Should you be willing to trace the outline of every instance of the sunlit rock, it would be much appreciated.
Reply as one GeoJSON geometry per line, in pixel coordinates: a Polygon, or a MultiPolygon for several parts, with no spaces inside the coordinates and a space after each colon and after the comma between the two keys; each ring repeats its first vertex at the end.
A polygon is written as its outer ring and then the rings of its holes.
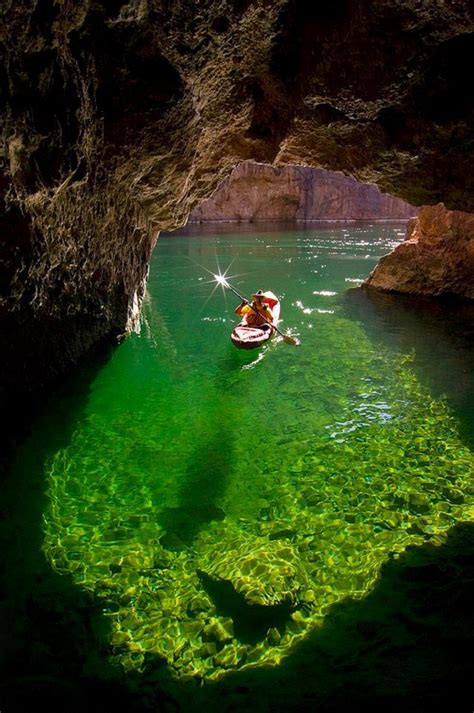
{"type": "Polygon", "coordinates": [[[394,251],[382,258],[366,282],[368,286],[385,290],[422,295],[451,296],[474,299],[474,214],[447,210],[443,204],[421,208],[418,217],[409,222],[406,238],[394,251]]]}
{"type": "Polygon", "coordinates": [[[343,174],[299,166],[278,167],[246,161],[238,166],[209,199],[193,210],[189,217],[189,222],[278,220],[279,221],[408,219],[416,214],[416,209],[405,201],[390,195],[384,194],[374,185],[363,184],[343,174]]]}

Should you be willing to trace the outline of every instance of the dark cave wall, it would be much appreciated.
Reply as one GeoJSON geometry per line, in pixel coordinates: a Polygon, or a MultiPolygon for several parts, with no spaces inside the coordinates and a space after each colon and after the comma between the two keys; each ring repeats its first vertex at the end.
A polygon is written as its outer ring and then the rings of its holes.
{"type": "Polygon", "coordinates": [[[199,3],[135,0],[121,2],[32,0],[1,5],[1,129],[3,144],[0,187],[4,209],[1,221],[0,310],[8,383],[15,384],[21,362],[21,387],[29,388],[78,359],[87,347],[129,329],[146,280],[148,262],[157,231],[183,225],[190,210],[207,197],[240,160],[250,159],[282,165],[290,163],[340,170],[418,205],[442,202],[450,209],[474,211],[474,196],[471,163],[473,140],[473,89],[462,77],[474,47],[473,5],[462,2],[345,0],[307,5],[299,0],[209,0],[199,3]]]}

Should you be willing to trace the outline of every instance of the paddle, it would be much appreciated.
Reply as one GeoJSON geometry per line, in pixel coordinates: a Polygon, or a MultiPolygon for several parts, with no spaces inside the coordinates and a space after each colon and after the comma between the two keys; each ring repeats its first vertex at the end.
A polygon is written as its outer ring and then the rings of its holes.
{"type": "Polygon", "coordinates": [[[285,343],[295,346],[301,345],[300,344],[299,340],[292,336],[284,333],[280,330],[265,317],[250,303],[231,285],[222,276],[214,275],[216,281],[232,291],[242,302],[246,302],[256,314],[257,314],[267,323],[274,329],[282,336],[285,343]]]}

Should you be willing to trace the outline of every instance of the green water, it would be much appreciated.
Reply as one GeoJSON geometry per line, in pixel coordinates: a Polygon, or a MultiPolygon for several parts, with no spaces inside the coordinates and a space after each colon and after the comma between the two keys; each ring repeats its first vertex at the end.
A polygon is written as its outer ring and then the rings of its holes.
{"type": "Polygon", "coordinates": [[[463,394],[473,386],[466,373],[466,352],[450,341],[454,331],[436,313],[427,320],[406,302],[372,300],[357,291],[349,292],[404,235],[400,225],[368,225],[298,231],[161,237],[154,254],[141,331],[121,344],[94,378],[67,442],[55,447],[46,415],[35,437],[48,454],[43,466],[48,499],[42,522],[42,548],[52,567],[98,599],[110,626],[110,658],[128,671],[143,671],[151,657],[162,657],[177,677],[220,678],[232,670],[279,663],[298,642],[321,625],[331,606],[347,597],[362,598],[372,589],[383,563],[414,544],[441,543],[453,523],[474,518],[472,414],[463,394]],[[270,289],[281,297],[283,326],[298,334],[302,344],[298,349],[276,339],[258,351],[240,352],[229,342],[236,300],[207,282],[217,266],[235,276],[231,282],[246,295],[259,288],[270,289]]]}

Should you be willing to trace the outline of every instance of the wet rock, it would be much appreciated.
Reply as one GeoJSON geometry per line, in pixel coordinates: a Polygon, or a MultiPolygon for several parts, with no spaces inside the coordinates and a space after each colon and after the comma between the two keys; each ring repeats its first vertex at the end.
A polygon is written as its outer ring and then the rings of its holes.
{"type": "Polygon", "coordinates": [[[235,647],[225,646],[214,658],[215,665],[224,668],[234,668],[239,666],[244,660],[246,656],[246,651],[245,647],[235,647]]]}
{"type": "Polygon", "coordinates": [[[417,514],[425,514],[429,512],[431,507],[430,501],[428,497],[419,493],[414,492],[409,494],[408,499],[409,507],[411,511],[417,514]]]}
{"type": "Polygon", "coordinates": [[[189,616],[194,616],[198,613],[208,611],[213,608],[212,603],[209,598],[203,595],[196,595],[191,599],[187,605],[186,611],[189,616]]]}
{"type": "Polygon", "coordinates": [[[302,601],[306,603],[313,604],[316,600],[316,595],[314,591],[315,590],[309,589],[302,594],[301,599],[302,601]]]}
{"type": "Polygon", "coordinates": [[[210,641],[203,644],[199,650],[199,656],[205,659],[206,658],[216,655],[217,651],[217,647],[215,642],[210,641]]]}
{"type": "Polygon", "coordinates": [[[211,618],[210,622],[204,628],[202,634],[203,640],[210,641],[214,641],[221,644],[231,640],[234,635],[232,618],[211,618]]]}
{"type": "Polygon", "coordinates": [[[283,528],[285,529],[275,530],[269,534],[269,541],[284,539],[290,539],[290,540],[295,538],[297,533],[294,529],[288,528],[283,528]]]}
{"type": "Polygon", "coordinates": [[[281,635],[278,629],[274,627],[268,630],[266,638],[269,644],[270,645],[274,646],[279,644],[281,640],[281,635]]]}
{"type": "Polygon", "coordinates": [[[111,641],[112,645],[116,646],[120,646],[128,643],[131,638],[129,633],[124,631],[117,631],[111,636],[111,641]]]}
{"type": "Polygon", "coordinates": [[[159,552],[154,553],[152,567],[157,570],[168,569],[172,564],[172,557],[170,557],[169,553],[164,550],[159,552]]]}
{"type": "Polygon", "coordinates": [[[166,532],[160,539],[160,544],[166,549],[172,551],[179,551],[186,548],[186,543],[176,534],[172,532],[166,532]]]}
{"type": "Polygon", "coordinates": [[[204,627],[204,623],[199,620],[186,620],[181,623],[181,627],[182,633],[185,638],[189,640],[195,640],[202,632],[204,627]]]}

